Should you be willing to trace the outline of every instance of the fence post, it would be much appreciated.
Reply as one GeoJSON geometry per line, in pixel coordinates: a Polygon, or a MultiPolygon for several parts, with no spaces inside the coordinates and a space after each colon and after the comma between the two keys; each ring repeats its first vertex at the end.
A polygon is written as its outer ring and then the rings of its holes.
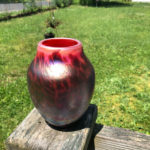
{"type": "Polygon", "coordinates": [[[78,150],[87,150],[90,139],[91,138],[94,126],[97,115],[97,107],[94,105],[90,105],[87,111],[78,121],[73,124],[69,126],[64,128],[60,128],[52,126],[45,122],[45,121],[41,116],[35,108],[31,112],[17,128],[8,138],[6,142],[7,150],[29,150],[33,149],[38,150],[55,150],[53,149],[62,150],[73,150],[71,149],[78,150]]]}

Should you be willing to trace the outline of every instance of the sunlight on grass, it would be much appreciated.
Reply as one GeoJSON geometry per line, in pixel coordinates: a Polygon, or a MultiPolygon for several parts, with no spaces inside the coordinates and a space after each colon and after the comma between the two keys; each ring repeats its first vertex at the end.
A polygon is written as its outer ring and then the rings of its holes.
{"type": "MultiPolygon", "coordinates": [[[[92,63],[95,69],[96,75],[96,80],[95,91],[91,102],[98,106],[98,115],[97,122],[106,125],[121,127],[150,134],[150,57],[150,8],[150,4],[133,4],[132,6],[120,7],[92,7],[72,6],[68,8],[56,10],[55,13],[55,17],[62,22],[61,23],[56,30],[56,35],[59,37],[65,37],[76,38],[82,42],[85,53],[92,63]]],[[[26,76],[27,68],[35,56],[37,43],[45,37],[43,37],[46,25],[45,22],[50,13],[47,12],[31,16],[12,20],[0,23],[0,94],[0,129],[2,132],[0,139],[0,147],[4,148],[3,142],[10,134],[15,127],[20,123],[33,107],[29,95],[27,88],[26,76]]]]}

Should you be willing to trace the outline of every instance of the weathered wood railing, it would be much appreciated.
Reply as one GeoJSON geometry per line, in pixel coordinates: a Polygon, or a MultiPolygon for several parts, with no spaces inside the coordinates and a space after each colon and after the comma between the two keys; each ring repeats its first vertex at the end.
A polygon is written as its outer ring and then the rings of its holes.
{"type": "Polygon", "coordinates": [[[87,111],[82,118],[72,125],[65,128],[58,128],[48,125],[35,108],[30,112],[30,113],[8,138],[6,142],[6,146],[8,150],[88,150],[144,150],[150,150],[150,136],[120,128],[108,127],[96,124],[95,125],[95,121],[97,116],[97,109],[95,105],[90,105],[87,111]]]}

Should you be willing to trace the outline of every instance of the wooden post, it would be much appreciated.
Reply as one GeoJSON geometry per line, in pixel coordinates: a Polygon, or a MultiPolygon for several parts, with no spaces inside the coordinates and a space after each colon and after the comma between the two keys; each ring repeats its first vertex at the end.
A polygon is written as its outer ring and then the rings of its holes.
{"type": "Polygon", "coordinates": [[[94,125],[97,115],[97,107],[94,105],[90,105],[86,113],[76,122],[69,126],[65,128],[60,128],[48,125],[35,108],[30,112],[30,113],[24,120],[7,139],[6,144],[7,150],[86,150],[88,146],[94,125]]]}
{"type": "Polygon", "coordinates": [[[88,149],[89,150],[150,150],[150,135],[147,135],[129,130],[127,129],[114,127],[99,125],[101,124],[95,124],[95,126],[93,132],[92,137],[89,144],[88,149]]]}
{"type": "Polygon", "coordinates": [[[103,126],[100,131],[96,136],[94,140],[95,144],[96,150],[130,150],[150,150],[150,135],[146,135],[141,133],[131,131],[131,130],[120,128],[105,126],[103,126]]]}

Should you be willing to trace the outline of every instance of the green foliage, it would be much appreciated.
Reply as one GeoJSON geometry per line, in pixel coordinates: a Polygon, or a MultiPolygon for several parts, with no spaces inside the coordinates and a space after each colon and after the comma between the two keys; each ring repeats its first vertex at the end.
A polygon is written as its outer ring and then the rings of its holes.
{"type": "Polygon", "coordinates": [[[56,0],[55,3],[57,7],[61,8],[62,7],[66,7],[72,4],[72,0],[56,0]]]}
{"type": "Polygon", "coordinates": [[[55,2],[57,7],[60,8],[61,8],[63,4],[62,1],[63,0],[56,0],[55,2]]]}
{"type": "Polygon", "coordinates": [[[36,1],[40,1],[38,0],[0,0],[0,3],[22,3],[26,2],[33,3],[36,1]]]}
{"type": "Polygon", "coordinates": [[[27,69],[29,65],[34,57],[36,53],[37,43],[43,39],[43,35],[45,30],[45,22],[50,12],[46,12],[46,13],[42,15],[40,14],[23,18],[16,19],[9,21],[0,23],[0,80],[0,135],[0,150],[4,150],[4,141],[10,134],[13,130],[25,117],[30,111],[33,107],[29,94],[27,87],[26,75],[27,69]]]}
{"type": "Polygon", "coordinates": [[[7,18],[5,19],[9,19],[11,17],[11,13],[7,12],[5,13],[1,13],[0,15],[0,19],[7,18]]]}
{"type": "Polygon", "coordinates": [[[51,12],[49,17],[47,18],[46,23],[46,27],[56,28],[60,23],[60,21],[55,18],[54,12],[51,12]]]}
{"type": "Polygon", "coordinates": [[[66,7],[70,5],[70,0],[63,0],[63,6],[66,7]]]}
{"type": "MultiPolygon", "coordinates": [[[[30,100],[29,95],[26,84],[26,78],[19,78],[10,83],[6,83],[6,85],[4,86],[0,86],[0,107],[4,109],[0,109],[0,115],[1,113],[0,119],[0,123],[1,137],[2,139],[6,139],[8,136],[12,131],[27,114],[33,107],[31,104],[30,100]]],[[[0,143],[0,148],[2,149],[3,146],[1,142],[0,143]]]]}
{"type": "Polygon", "coordinates": [[[22,0],[0,0],[0,3],[18,3],[24,1],[22,0]]]}
{"type": "Polygon", "coordinates": [[[34,14],[34,13],[43,11],[45,9],[43,9],[39,7],[33,7],[29,5],[25,6],[26,9],[23,9],[21,13],[19,14],[22,15],[34,14]]]}
{"type": "MultiPolygon", "coordinates": [[[[8,20],[14,18],[26,16],[31,15],[36,13],[45,11],[57,8],[54,6],[49,6],[51,7],[47,6],[49,7],[42,7],[44,8],[38,7],[29,7],[27,10],[27,8],[22,10],[22,11],[6,13],[0,13],[0,21],[8,20]]],[[[57,23],[59,24],[58,21],[57,23]]]]}
{"type": "Polygon", "coordinates": [[[47,29],[46,27],[45,34],[50,33],[54,33],[55,31],[53,28],[49,27],[47,29]]]}
{"type": "MultiPolygon", "coordinates": [[[[77,2],[81,5],[92,6],[98,7],[99,6],[104,7],[102,6],[107,7],[115,7],[124,6],[128,6],[129,5],[131,1],[130,0],[128,1],[114,0],[116,1],[112,0],[79,0],[79,2],[77,2]]],[[[78,0],[74,0],[76,1],[78,0]]]]}
{"type": "Polygon", "coordinates": [[[83,5],[90,5],[88,6],[92,5],[96,5],[96,0],[80,0],[80,4],[83,5]]]}
{"type": "Polygon", "coordinates": [[[46,38],[54,38],[56,33],[55,34],[56,29],[55,29],[59,24],[60,22],[57,20],[56,19],[53,11],[49,14],[51,15],[47,18],[46,23],[46,28],[47,26],[44,36],[46,38]]]}
{"type": "Polygon", "coordinates": [[[44,35],[45,40],[47,38],[54,38],[55,36],[55,30],[52,28],[48,27],[45,32],[44,35]]]}
{"type": "Polygon", "coordinates": [[[24,7],[24,11],[32,12],[36,10],[37,8],[35,1],[36,0],[25,0],[23,1],[24,7]]]}

